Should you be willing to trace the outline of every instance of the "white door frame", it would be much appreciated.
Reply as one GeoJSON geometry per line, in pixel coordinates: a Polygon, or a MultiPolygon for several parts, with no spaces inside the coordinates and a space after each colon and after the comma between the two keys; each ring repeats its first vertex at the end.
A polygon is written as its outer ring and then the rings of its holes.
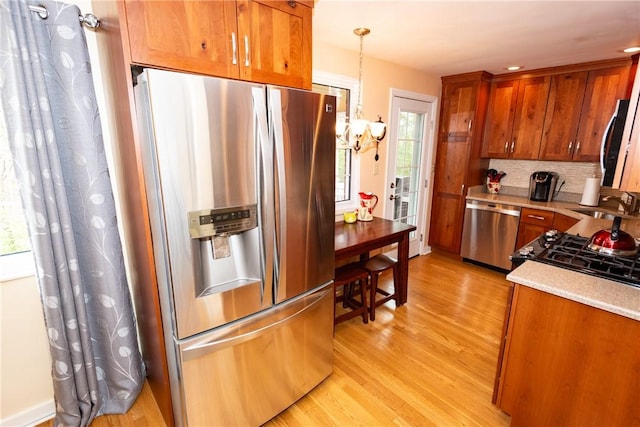
{"type": "MultiPolygon", "coordinates": [[[[431,212],[432,174],[432,164],[435,153],[435,147],[436,119],[438,112],[438,99],[436,96],[398,89],[391,88],[390,93],[390,118],[394,113],[394,99],[401,98],[425,102],[431,104],[431,116],[427,118],[426,128],[424,136],[425,144],[422,151],[421,158],[421,168],[420,173],[423,184],[420,191],[419,202],[421,213],[418,219],[417,229],[422,234],[422,238],[419,244],[418,251],[418,255],[429,253],[431,248],[428,246],[429,220],[431,212]]],[[[386,175],[384,195],[385,202],[389,200],[393,190],[389,186],[389,181],[395,174],[395,164],[391,164],[391,157],[395,158],[395,156],[386,155],[386,175]]],[[[396,137],[395,128],[390,132],[390,137],[396,137]]],[[[387,203],[385,203],[385,216],[391,218],[386,213],[386,209],[387,203]]]]}

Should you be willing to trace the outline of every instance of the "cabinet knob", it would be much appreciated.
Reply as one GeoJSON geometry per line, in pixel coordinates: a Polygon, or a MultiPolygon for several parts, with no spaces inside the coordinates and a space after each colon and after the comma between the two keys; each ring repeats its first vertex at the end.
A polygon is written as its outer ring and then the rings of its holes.
{"type": "Polygon", "coordinates": [[[288,5],[292,8],[296,8],[297,7],[297,3],[298,2],[292,0],[288,1],[288,5]]]}

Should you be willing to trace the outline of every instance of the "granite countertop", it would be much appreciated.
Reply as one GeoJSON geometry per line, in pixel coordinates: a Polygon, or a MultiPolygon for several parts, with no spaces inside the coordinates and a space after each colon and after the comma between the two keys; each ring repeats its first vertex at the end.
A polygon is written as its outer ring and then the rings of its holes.
{"type": "MultiPolygon", "coordinates": [[[[527,261],[507,275],[507,279],[513,282],[591,306],[640,321],[640,288],[533,261],[527,261]]],[[[529,201],[527,197],[505,194],[494,195],[481,191],[470,191],[467,200],[481,200],[552,211],[581,220],[566,232],[573,234],[588,237],[600,230],[610,228],[612,224],[612,220],[596,219],[572,210],[588,208],[575,203],[562,201],[544,202],[529,201]]],[[[640,237],[640,218],[624,215],[608,208],[594,207],[593,209],[608,211],[623,217],[621,229],[637,238],[640,237]]]]}

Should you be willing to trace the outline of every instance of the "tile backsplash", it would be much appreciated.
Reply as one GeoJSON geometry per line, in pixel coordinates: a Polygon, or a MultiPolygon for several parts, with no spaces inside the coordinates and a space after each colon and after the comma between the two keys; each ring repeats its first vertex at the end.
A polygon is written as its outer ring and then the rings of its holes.
{"type": "Polygon", "coordinates": [[[594,176],[600,177],[601,174],[598,163],[543,161],[515,160],[491,159],[489,167],[497,170],[506,172],[507,175],[501,180],[501,184],[504,186],[528,189],[531,174],[536,171],[549,171],[559,173],[558,187],[564,180],[564,184],[560,191],[563,193],[571,193],[582,194],[585,184],[586,178],[594,176]]]}

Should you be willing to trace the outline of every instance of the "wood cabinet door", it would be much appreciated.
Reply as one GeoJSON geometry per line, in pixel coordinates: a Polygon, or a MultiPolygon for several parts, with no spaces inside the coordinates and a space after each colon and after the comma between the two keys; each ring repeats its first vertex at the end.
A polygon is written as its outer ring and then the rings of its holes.
{"type": "Polygon", "coordinates": [[[573,160],[587,162],[599,162],[601,145],[608,124],[615,111],[618,99],[624,98],[630,68],[625,66],[589,71],[584,98],[582,106],[579,126],[574,151],[573,160]]]}
{"type": "Polygon", "coordinates": [[[434,193],[433,198],[431,214],[431,221],[429,237],[429,245],[454,253],[459,253],[460,251],[465,197],[460,195],[443,193],[434,193]]]}
{"type": "Polygon", "coordinates": [[[125,0],[125,6],[131,56],[131,60],[134,64],[234,78],[239,78],[238,66],[234,62],[233,33],[237,36],[236,21],[236,6],[234,1],[159,1],[125,0]]]}
{"type": "Polygon", "coordinates": [[[489,103],[483,143],[483,157],[498,158],[506,158],[510,157],[512,146],[512,138],[513,122],[518,96],[519,79],[510,81],[496,82],[491,85],[489,103]]]}
{"type": "Polygon", "coordinates": [[[628,141],[630,145],[629,151],[625,157],[619,156],[613,188],[616,188],[616,183],[619,182],[619,188],[625,191],[640,192],[640,68],[638,68],[635,83],[631,97],[628,116],[623,137],[623,141],[628,141]]]}
{"type": "Polygon", "coordinates": [[[470,146],[467,138],[456,138],[450,137],[439,142],[437,148],[437,160],[435,165],[434,178],[434,191],[451,194],[460,195],[465,195],[465,190],[464,186],[467,171],[465,166],[468,162],[470,146]]]}
{"type": "Polygon", "coordinates": [[[550,229],[550,227],[538,224],[534,224],[520,223],[516,242],[516,248],[519,249],[523,247],[550,229]]]}
{"type": "Polygon", "coordinates": [[[298,88],[311,89],[312,46],[311,42],[312,30],[312,9],[304,4],[294,1],[237,0],[237,8],[240,54],[240,75],[241,79],[298,88]]]}
{"type": "Polygon", "coordinates": [[[510,315],[497,402],[499,408],[511,415],[511,426],[635,426],[640,415],[637,399],[640,394],[638,375],[640,371],[640,322],[632,319],[525,286],[516,284],[510,315]]]}
{"type": "Polygon", "coordinates": [[[435,167],[433,200],[431,216],[430,239],[429,244],[445,250],[458,253],[460,249],[466,188],[465,189],[466,169],[468,162],[470,148],[469,138],[457,137],[449,137],[439,142],[437,149],[437,159],[435,167]]]}
{"type": "Polygon", "coordinates": [[[539,158],[543,160],[571,160],[576,140],[576,136],[580,119],[580,113],[585,91],[588,72],[573,72],[552,76],[551,85],[544,123],[544,127],[539,158]]]}
{"type": "Polygon", "coordinates": [[[538,158],[542,135],[551,78],[548,76],[520,80],[518,87],[518,94],[514,116],[511,137],[512,145],[510,151],[511,158],[518,159],[532,160],[538,158]]]}
{"type": "Polygon", "coordinates": [[[475,117],[478,86],[479,82],[475,81],[469,82],[447,83],[443,89],[443,104],[439,132],[440,138],[452,137],[457,138],[468,138],[471,134],[474,126],[473,121],[475,117]]]}
{"type": "Polygon", "coordinates": [[[581,220],[563,214],[555,213],[554,215],[553,224],[552,228],[557,230],[561,232],[565,232],[574,225],[581,220]]]}

